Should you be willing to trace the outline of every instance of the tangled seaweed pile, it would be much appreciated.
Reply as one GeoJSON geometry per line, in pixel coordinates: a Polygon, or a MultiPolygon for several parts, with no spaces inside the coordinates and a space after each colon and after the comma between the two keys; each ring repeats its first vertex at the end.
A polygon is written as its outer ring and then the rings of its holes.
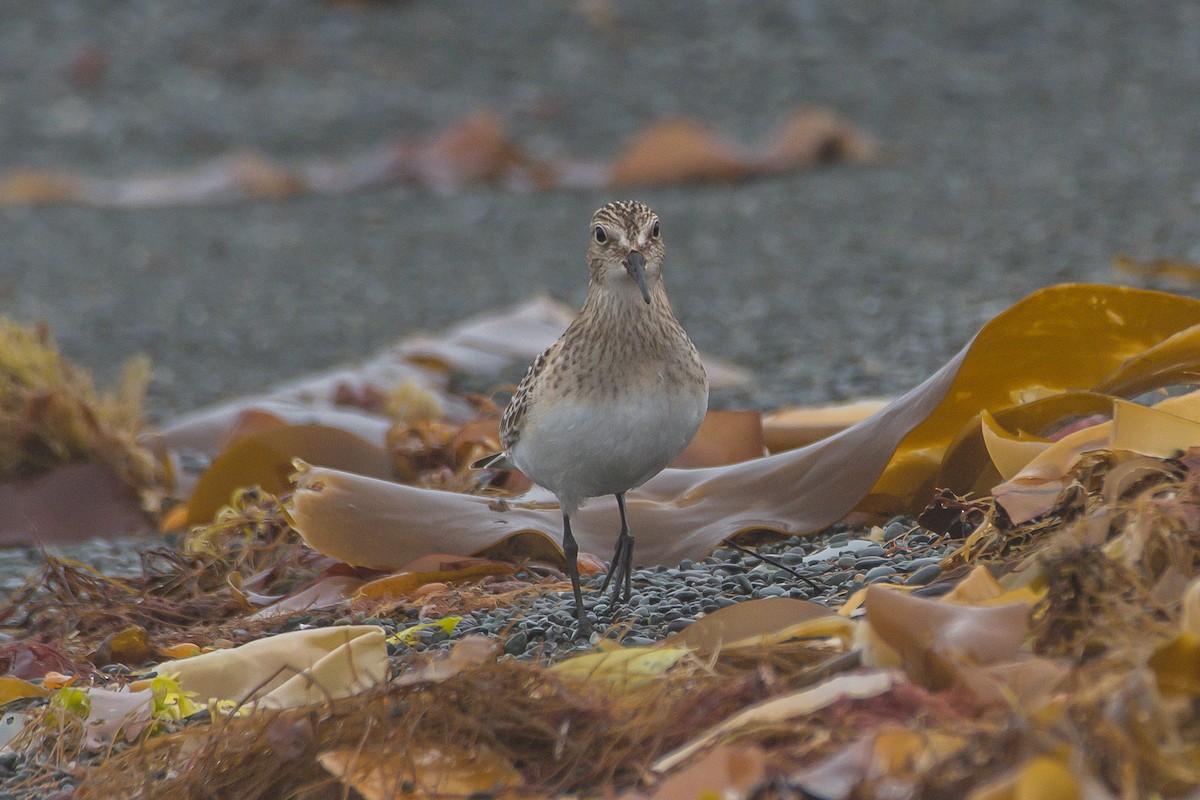
{"type": "MultiPolygon", "coordinates": [[[[230,714],[203,710],[87,757],[82,725],[64,726],[62,706],[43,705],[42,737],[26,737],[26,759],[44,758],[52,738],[60,767],[88,762],[77,797],[310,797],[341,796],[347,784],[364,797],[431,796],[557,797],[562,795],[685,798],[695,785],[741,797],[788,797],[801,790],[823,797],[1017,798],[1034,785],[1063,797],[1183,797],[1200,784],[1197,654],[1200,644],[1200,457],[1194,452],[1141,469],[1137,480],[1101,456],[1081,462],[1053,514],[1015,526],[991,502],[962,504],[962,514],[986,514],[945,563],[947,576],[919,594],[877,584],[864,589],[836,614],[799,600],[754,600],[715,613],[653,647],[605,649],[556,664],[498,657],[496,643],[467,636],[449,651],[406,647],[392,657],[392,679],[362,693],[301,707],[230,714]]],[[[133,621],[154,641],[189,630],[169,613],[209,595],[202,618],[237,620],[238,579],[280,570],[300,549],[277,515],[265,514],[252,525],[215,525],[187,540],[227,556],[159,556],[143,580],[117,590],[95,576],[83,583],[78,567],[59,562],[46,566],[42,589],[20,621],[52,637],[70,630],[110,630],[133,621]],[[49,626],[55,604],[75,615],[90,612],[49,626]]],[[[68,639],[63,649],[73,670],[96,641],[68,639]]],[[[279,618],[238,637],[248,640],[293,627],[279,618]]],[[[271,502],[247,497],[240,522],[271,502]]],[[[196,642],[230,628],[189,629],[196,642]]],[[[98,671],[95,678],[118,683],[129,678],[98,671]]],[[[309,611],[305,624],[330,624],[309,611]]],[[[413,607],[392,609],[403,620],[413,607]]]]}
{"type": "Polygon", "coordinates": [[[137,439],[143,425],[143,400],[149,380],[149,362],[138,358],[128,364],[119,386],[111,392],[98,393],[88,375],[63,358],[44,326],[30,329],[0,317],[0,478],[35,474],[76,460],[108,465],[131,485],[146,491],[158,488],[162,481],[158,461],[137,439]]]}
{"type": "MultiPolygon", "coordinates": [[[[40,796],[54,788],[81,797],[462,797],[783,798],[803,793],[824,798],[1188,798],[1200,787],[1200,362],[1200,302],[1108,287],[1055,287],[1003,313],[933,379],[842,435],[767,458],[739,455],[706,470],[667,470],[630,503],[648,557],[680,567],[638,573],[635,590],[666,574],[685,582],[689,613],[659,611],[660,629],[621,641],[620,623],[586,653],[530,645],[534,625],[504,625],[565,598],[558,546],[545,527],[558,511],[507,486],[468,483],[464,465],[492,441],[494,422],[468,419],[471,404],[451,397],[462,419],[420,417],[391,425],[354,417],[389,449],[338,428],[260,414],[216,456],[183,510],[197,525],[143,555],[141,575],[119,579],[57,556],[0,607],[0,697],[7,741],[0,765],[5,790],[40,796]],[[894,517],[884,530],[862,521],[845,549],[795,547],[774,558],[769,542],[854,509],[859,521],[884,508],[918,514],[919,532],[894,517]],[[729,551],[754,562],[757,585],[725,558],[681,559],[739,535],[729,551]],[[280,502],[295,457],[311,453],[343,463],[301,468],[295,493],[280,502]],[[920,572],[895,566],[918,540],[942,559],[920,572]],[[1070,350],[1085,336],[1100,343],[1080,362],[1070,350]],[[1035,355],[997,374],[997,358],[1035,355]],[[746,584],[736,600],[725,585],[746,584]]],[[[600,541],[603,518],[581,515],[581,541],[600,541]]],[[[654,619],[647,597],[665,598],[658,584],[624,615],[654,619]]],[[[585,555],[579,567],[593,574],[603,566],[585,555]]]]}

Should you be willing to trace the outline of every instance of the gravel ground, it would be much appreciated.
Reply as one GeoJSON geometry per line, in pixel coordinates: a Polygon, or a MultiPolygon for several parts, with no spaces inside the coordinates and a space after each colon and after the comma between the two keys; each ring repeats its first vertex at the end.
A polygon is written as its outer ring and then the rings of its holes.
{"type": "MultiPolygon", "coordinates": [[[[1111,256],[1200,258],[1200,5],[1184,0],[1159,3],[998,0],[988,3],[940,4],[879,0],[664,2],[567,1],[334,3],[311,0],[112,0],[9,4],[0,27],[0,171],[26,166],[119,176],[188,166],[235,149],[254,147],[276,158],[350,157],[388,138],[425,135],[482,107],[492,108],[534,153],[609,156],[650,120],[676,114],[708,120],[740,141],[756,141],[798,104],[828,105],[883,141],[888,157],[873,166],[831,168],[734,186],[687,186],[636,193],[660,212],[669,248],[667,280],[679,315],[701,348],[751,368],[758,382],[747,390],[717,397],[718,405],[761,407],[904,391],[938,367],[992,315],[1037,287],[1061,281],[1112,281],[1111,256]],[[611,32],[588,21],[589,8],[616,12],[611,32]],[[71,79],[99,66],[90,83],[71,79]]],[[[0,207],[0,313],[48,322],[69,355],[110,379],[124,358],[143,351],[156,363],[151,408],[158,419],[376,351],[397,338],[543,291],[575,303],[583,298],[586,220],[611,192],[567,191],[525,195],[494,187],[444,195],[401,186],[344,197],[136,211],[0,207]]],[[[644,613],[629,637],[653,638],[713,604],[781,591],[809,597],[803,582],[721,551],[706,563],[636,573],[644,613]]],[[[814,558],[824,539],[787,544],[778,555],[812,574],[825,601],[886,569],[921,575],[913,557],[935,557],[936,545],[907,538],[877,554],[843,553],[814,558]]],[[[561,598],[545,598],[511,618],[527,652],[561,642],[561,598]]],[[[132,566],[139,543],[90,543],[71,553],[114,570],[132,566]]],[[[39,559],[35,550],[0,554],[0,587],[9,588],[39,559]]],[[[459,633],[491,623],[472,618],[459,633]]]]}
{"type": "MultiPolygon", "coordinates": [[[[836,527],[819,536],[806,538],[792,537],[779,545],[759,547],[753,555],[737,550],[720,548],[703,561],[686,560],[672,567],[662,565],[635,571],[630,602],[611,604],[608,593],[598,593],[604,575],[595,576],[584,582],[597,592],[584,595],[586,614],[596,630],[620,635],[625,645],[649,645],[689,626],[697,617],[745,600],[769,597],[786,597],[811,600],[836,608],[861,587],[882,581],[920,587],[941,576],[940,560],[952,550],[955,544],[916,526],[910,518],[896,518],[885,527],[880,542],[866,537],[869,532],[836,527]]],[[[434,645],[474,633],[491,636],[503,634],[506,655],[554,660],[578,650],[590,649],[589,641],[577,639],[573,595],[567,591],[542,595],[522,606],[470,614],[457,625],[452,637],[434,629],[427,632],[420,646],[434,645]]]]}
{"type": "MultiPolygon", "coordinates": [[[[646,122],[667,114],[705,118],[743,142],[760,138],[797,104],[828,105],[880,138],[890,155],[874,167],[837,167],[734,186],[691,186],[638,192],[661,213],[669,247],[668,282],[679,314],[701,347],[754,369],[759,383],[724,403],[765,407],[905,390],[940,365],[990,316],[1035,288],[1064,280],[1112,280],[1111,255],[1200,257],[1200,7],[1193,3],[999,2],[962,4],[838,0],[786,2],[426,2],[336,4],[317,0],[60,2],[11,6],[0,26],[0,167],[71,169],[112,176],[183,166],[248,145],[281,159],[352,155],[390,137],[424,135],[484,106],[494,109],[535,153],[613,154],[646,122]],[[106,67],[93,85],[80,87],[69,78],[81,55],[98,54],[106,67]],[[616,32],[597,28],[580,9],[614,8],[616,32]]],[[[543,291],[574,302],[583,298],[586,221],[611,192],[561,191],[527,195],[485,187],[450,196],[399,187],[346,197],[138,211],[0,208],[0,312],[49,322],[69,354],[107,376],[131,353],[147,352],[157,365],[152,407],[160,417],[375,351],[398,337],[543,291]]]]}

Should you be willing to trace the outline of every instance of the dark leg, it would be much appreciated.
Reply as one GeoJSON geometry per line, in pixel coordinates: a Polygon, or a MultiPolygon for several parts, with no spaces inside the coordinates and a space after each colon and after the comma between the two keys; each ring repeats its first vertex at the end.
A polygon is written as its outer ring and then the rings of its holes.
{"type": "Polygon", "coordinates": [[[632,554],[634,543],[634,539],[628,524],[625,497],[623,492],[615,495],[619,507],[621,522],[621,529],[616,547],[609,571],[601,587],[601,593],[606,590],[610,582],[613,582],[613,601],[623,591],[623,601],[627,603],[631,596],[632,554]]]}
{"type": "Polygon", "coordinates": [[[578,623],[578,632],[580,636],[590,636],[592,630],[583,605],[578,566],[578,546],[572,533],[568,514],[564,510],[563,517],[563,548],[567,571],[571,579],[576,608],[576,615],[578,623]]]}

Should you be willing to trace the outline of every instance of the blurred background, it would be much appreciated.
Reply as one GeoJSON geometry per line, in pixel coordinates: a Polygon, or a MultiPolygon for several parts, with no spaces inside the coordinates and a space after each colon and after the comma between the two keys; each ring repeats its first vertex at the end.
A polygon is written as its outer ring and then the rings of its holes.
{"type": "Polygon", "coordinates": [[[668,247],[667,282],[678,315],[701,348],[752,369],[756,384],[718,398],[718,405],[761,407],[902,392],[940,366],[989,318],[1037,287],[1064,281],[1145,281],[1113,270],[1113,256],[1200,261],[1200,5],[1193,2],[897,2],[841,0],[666,2],[559,0],[353,2],[210,0],[57,1],[5,4],[0,19],[0,171],[69,172],[114,179],[187,169],[229,153],[254,149],[276,161],[351,160],[390,141],[429,136],[475,112],[489,109],[533,156],[610,159],[650,122],[675,116],[698,119],[738,142],[757,143],[799,106],[824,106],[877,139],[882,149],[873,164],[830,166],[738,183],[703,183],[638,190],[559,189],[530,192],[500,184],[441,191],[398,183],[339,195],[126,209],[0,202],[0,314],[47,322],[67,353],[109,380],[130,355],[146,352],[156,364],[150,406],[158,418],[369,354],[416,330],[437,330],[472,314],[544,292],[576,305],[584,298],[587,225],[592,210],[617,195],[636,195],[659,211],[668,247]]]}

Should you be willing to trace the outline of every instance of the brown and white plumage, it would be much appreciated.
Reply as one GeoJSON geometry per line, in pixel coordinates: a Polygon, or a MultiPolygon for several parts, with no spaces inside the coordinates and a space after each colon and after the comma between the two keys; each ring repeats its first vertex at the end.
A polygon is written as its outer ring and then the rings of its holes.
{"type": "Polygon", "coordinates": [[[501,421],[501,440],[506,452],[478,462],[481,467],[515,466],[559,497],[564,517],[564,549],[574,588],[581,630],[587,630],[575,559],[578,551],[570,528],[570,516],[590,497],[615,494],[621,513],[622,529],[606,583],[615,580],[614,591],[629,593],[633,540],[627,524],[624,493],[661,471],[692,439],[707,408],[708,383],[694,345],[675,318],[667,298],[661,270],[665,254],[658,217],[650,208],[637,201],[618,201],[600,208],[592,219],[588,261],[590,276],[587,298],[581,312],[560,338],[536,359],[521,382],[501,421]]]}

